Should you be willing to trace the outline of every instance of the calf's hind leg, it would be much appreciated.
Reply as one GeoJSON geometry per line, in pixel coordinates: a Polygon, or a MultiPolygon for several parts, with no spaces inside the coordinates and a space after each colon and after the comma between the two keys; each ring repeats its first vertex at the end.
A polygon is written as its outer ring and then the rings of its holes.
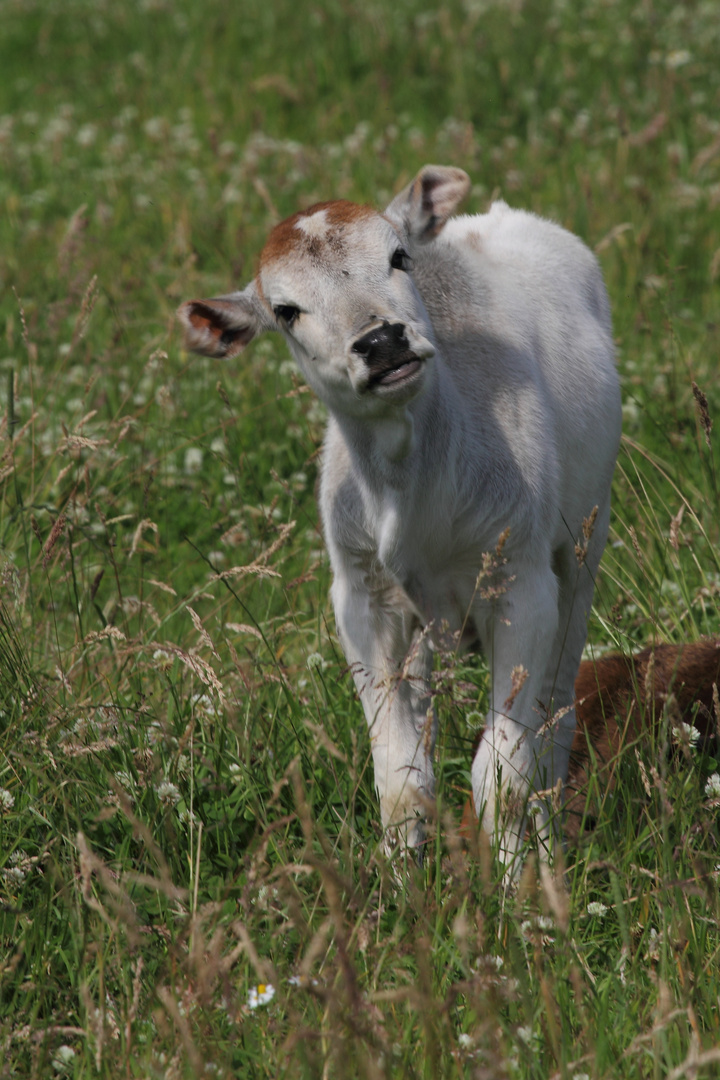
{"type": "Polygon", "coordinates": [[[512,862],[523,840],[528,796],[551,785],[555,775],[552,742],[540,731],[546,718],[538,704],[545,692],[558,623],[558,583],[547,558],[547,562],[512,566],[513,579],[501,601],[491,608],[484,604],[478,606],[475,619],[490,668],[491,682],[489,707],[485,729],[472,766],[473,801],[486,831],[498,838],[500,856],[506,864],[512,862]]]}

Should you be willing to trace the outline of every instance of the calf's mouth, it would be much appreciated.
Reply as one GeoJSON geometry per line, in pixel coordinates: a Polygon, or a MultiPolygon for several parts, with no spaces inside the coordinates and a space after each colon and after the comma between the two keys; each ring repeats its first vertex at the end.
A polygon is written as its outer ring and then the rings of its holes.
{"type": "Polygon", "coordinates": [[[368,389],[378,385],[393,385],[413,376],[420,370],[423,360],[410,352],[401,357],[382,365],[374,365],[370,368],[370,372],[367,384],[368,389]]]}
{"type": "Polygon", "coordinates": [[[425,358],[413,351],[408,339],[406,326],[401,322],[391,323],[384,319],[381,324],[374,327],[357,340],[353,346],[353,351],[364,359],[368,373],[366,389],[381,386],[393,386],[411,378],[418,373],[425,358]]]}

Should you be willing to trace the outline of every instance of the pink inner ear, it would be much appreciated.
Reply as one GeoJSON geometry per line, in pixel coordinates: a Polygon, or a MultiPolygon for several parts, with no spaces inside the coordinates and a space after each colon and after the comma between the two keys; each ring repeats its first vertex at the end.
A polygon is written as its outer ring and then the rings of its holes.
{"type": "Polygon", "coordinates": [[[216,339],[228,348],[235,343],[242,345],[246,344],[253,336],[252,328],[245,326],[233,326],[231,320],[223,311],[201,302],[195,302],[188,308],[188,319],[193,328],[199,332],[208,332],[216,339]]]}
{"type": "Polygon", "coordinates": [[[186,328],[186,343],[193,351],[218,358],[233,358],[254,338],[255,328],[251,318],[246,323],[242,322],[243,311],[231,314],[231,304],[218,300],[209,302],[199,301],[189,301],[181,306],[178,313],[186,328]],[[236,317],[239,324],[234,325],[236,317]]]}
{"type": "Polygon", "coordinates": [[[223,330],[208,317],[200,314],[195,310],[191,310],[188,317],[193,327],[199,330],[204,329],[210,330],[214,335],[219,337],[223,330]]]}

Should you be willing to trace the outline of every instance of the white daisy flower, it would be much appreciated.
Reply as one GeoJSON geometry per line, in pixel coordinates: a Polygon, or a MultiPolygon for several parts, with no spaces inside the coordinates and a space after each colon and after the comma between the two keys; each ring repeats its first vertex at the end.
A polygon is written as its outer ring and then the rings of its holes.
{"type": "Polygon", "coordinates": [[[249,1009],[254,1010],[261,1006],[268,1005],[275,995],[275,988],[270,984],[259,984],[256,986],[251,987],[248,993],[248,1000],[247,1005],[249,1009]]]}

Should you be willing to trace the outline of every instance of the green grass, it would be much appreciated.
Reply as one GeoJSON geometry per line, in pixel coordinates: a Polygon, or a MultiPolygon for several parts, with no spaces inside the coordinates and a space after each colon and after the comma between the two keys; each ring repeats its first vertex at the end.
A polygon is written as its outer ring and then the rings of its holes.
{"type": "Polygon", "coordinates": [[[559,220],[598,251],[612,301],[624,400],[625,436],[616,477],[613,521],[590,630],[593,646],[633,647],[718,633],[720,506],[713,439],[706,440],[691,383],[697,383],[717,416],[720,326],[720,20],[710,0],[540,0],[423,5],[415,0],[262,4],[0,0],[0,375],[4,408],[0,470],[0,1000],[2,1076],[247,1077],[713,1077],[720,1058],[720,932],[718,806],[704,791],[717,762],[699,751],[666,765],[667,727],[624,757],[597,828],[552,879],[529,858],[517,897],[504,896],[491,855],[480,840],[464,854],[456,830],[468,785],[473,720],[483,708],[486,675],[478,664],[438,671],[440,806],[425,868],[389,866],[382,853],[365,725],[336,639],[328,600],[329,572],[312,495],[324,420],[277,338],[269,337],[226,366],[183,353],[173,311],[182,298],[215,294],[248,280],[268,227],[298,206],[338,195],[381,205],[427,161],[461,165],[474,179],[468,210],[484,211],[493,195],[559,220]],[[269,980],[277,992],[270,1003],[250,1010],[248,990],[269,980]]]}

